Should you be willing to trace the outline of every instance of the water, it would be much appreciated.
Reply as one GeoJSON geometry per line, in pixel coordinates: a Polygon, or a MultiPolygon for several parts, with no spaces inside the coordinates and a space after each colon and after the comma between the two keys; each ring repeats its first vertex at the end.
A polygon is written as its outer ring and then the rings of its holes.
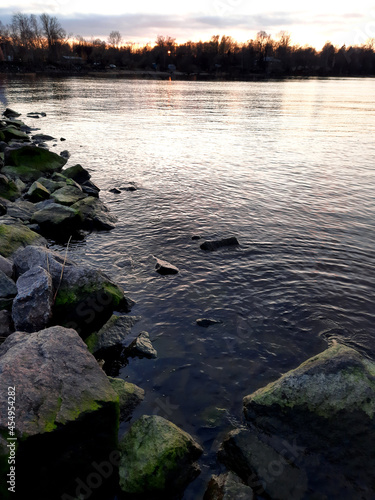
{"type": "Polygon", "coordinates": [[[194,435],[204,447],[201,476],[185,491],[184,500],[201,499],[210,475],[221,470],[214,457],[223,434],[242,421],[242,398],[325,348],[334,339],[356,348],[368,356],[375,357],[374,327],[375,199],[374,159],[375,107],[375,79],[334,79],[251,83],[97,80],[93,78],[42,79],[16,78],[3,80],[8,105],[22,112],[45,111],[48,117],[38,120],[26,119],[27,124],[40,126],[42,132],[67,139],[53,147],[58,152],[65,148],[71,152],[70,166],[78,162],[89,169],[104,201],[120,219],[113,232],[92,234],[83,242],[74,243],[69,251],[71,258],[101,268],[123,285],[125,292],[137,302],[131,314],[143,316],[132,332],[148,331],[159,356],[156,360],[132,359],[121,369],[120,376],[146,389],[146,399],[134,415],[158,413],[194,435]],[[199,235],[206,239],[236,235],[242,245],[212,253],[203,252],[191,236],[199,235]],[[167,260],[180,267],[179,275],[163,277],[156,274],[154,256],[167,260]],[[204,329],[195,325],[196,318],[212,317],[224,323],[204,329]],[[111,187],[120,187],[130,181],[140,186],[136,192],[109,193],[111,187]]]}

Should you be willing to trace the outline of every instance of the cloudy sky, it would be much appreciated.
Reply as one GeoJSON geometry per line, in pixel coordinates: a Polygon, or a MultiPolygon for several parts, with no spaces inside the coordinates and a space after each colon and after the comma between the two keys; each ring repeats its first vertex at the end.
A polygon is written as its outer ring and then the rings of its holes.
{"type": "Polygon", "coordinates": [[[9,22],[12,15],[17,12],[38,14],[45,12],[57,16],[66,31],[75,35],[106,39],[112,30],[118,30],[125,41],[146,42],[154,42],[157,35],[168,35],[176,38],[178,42],[190,40],[207,40],[214,34],[221,34],[231,35],[239,41],[245,41],[255,36],[258,31],[263,30],[275,36],[282,30],[290,32],[294,43],[315,45],[318,49],[328,40],[336,45],[362,43],[371,37],[375,37],[375,5],[373,0],[359,0],[351,2],[316,0],[310,5],[300,1],[286,0],[282,2],[274,0],[261,1],[247,0],[190,0],[185,3],[166,0],[153,1],[139,0],[134,2],[110,0],[2,0],[0,8],[0,20],[5,24],[9,22]]]}

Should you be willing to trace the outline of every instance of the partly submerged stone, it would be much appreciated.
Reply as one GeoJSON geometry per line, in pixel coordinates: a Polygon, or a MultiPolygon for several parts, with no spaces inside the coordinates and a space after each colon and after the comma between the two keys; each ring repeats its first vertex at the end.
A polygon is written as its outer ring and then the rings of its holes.
{"type": "Polygon", "coordinates": [[[112,315],[111,317],[98,332],[93,333],[86,339],[86,343],[91,353],[95,353],[102,349],[106,349],[117,346],[124,345],[126,339],[129,335],[132,328],[136,322],[140,320],[140,317],[130,316],[122,316],[112,315]]]}
{"type": "Polygon", "coordinates": [[[50,193],[47,188],[37,181],[35,181],[30,187],[27,193],[27,198],[33,202],[38,202],[49,198],[50,197],[50,193]]]}
{"type": "Polygon", "coordinates": [[[20,247],[24,247],[28,245],[46,245],[46,240],[38,234],[21,224],[10,225],[4,224],[0,224],[0,254],[5,257],[9,257],[20,247]]]}
{"type": "Polygon", "coordinates": [[[135,408],[143,401],[144,397],[144,390],[134,384],[127,382],[124,379],[108,377],[112,387],[119,396],[120,418],[121,421],[126,421],[130,419],[132,415],[135,408]]]}
{"type": "Polygon", "coordinates": [[[26,167],[40,172],[41,173],[48,173],[59,172],[66,163],[68,161],[57,154],[48,150],[34,146],[24,146],[17,149],[13,149],[9,148],[5,150],[5,157],[4,159],[5,165],[17,167],[26,167]]]}
{"type": "Polygon", "coordinates": [[[55,191],[52,195],[52,197],[56,203],[70,206],[82,199],[87,197],[87,194],[83,193],[81,190],[74,186],[70,186],[66,186],[61,188],[55,191]]]}
{"type": "Polygon", "coordinates": [[[117,218],[111,214],[106,206],[98,199],[92,196],[88,196],[87,198],[82,199],[76,203],[74,203],[71,207],[79,212],[83,220],[83,225],[86,229],[109,230],[114,229],[117,218]]]}
{"type": "Polygon", "coordinates": [[[27,332],[33,332],[38,331],[46,327],[50,321],[52,316],[53,294],[52,279],[49,272],[38,266],[31,269],[19,277],[17,281],[17,294],[13,302],[12,311],[12,317],[16,330],[27,332]]]}
{"type": "Polygon", "coordinates": [[[157,415],[143,416],[134,423],[122,439],[120,443],[121,460],[119,472],[120,478],[120,486],[123,492],[130,494],[156,496],[163,493],[182,490],[197,474],[197,468],[192,465],[199,457],[203,451],[199,444],[188,434],[172,423],[157,415]]]}
{"type": "Polygon", "coordinates": [[[14,110],[10,108],[6,108],[4,112],[3,113],[4,116],[8,118],[16,118],[22,115],[19,113],[14,110]]]}
{"type": "Polygon", "coordinates": [[[200,318],[196,320],[196,324],[201,327],[207,328],[208,327],[217,324],[222,324],[222,320],[218,320],[211,318],[200,318]]]}
{"type": "Polygon", "coordinates": [[[162,275],[172,275],[176,274],[180,271],[177,267],[170,263],[164,260],[156,258],[156,263],[155,268],[158,273],[162,275]]]}
{"type": "Polygon", "coordinates": [[[64,170],[62,173],[65,177],[71,178],[73,179],[80,184],[81,184],[89,180],[91,177],[90,173],[84,168],[79,164],[72,166],[64,170]]]}
{"type": "Polygon", "coordinates": [[[227,238],[218,240],[210,240],[206,241],[199,246],[203,250],[210,251],[214,251],[220,248],[231,246],[235,246],[239,245],[239,243],[236,237],[229,237],[231,238],[227,238]]]}
{"type": "Polygon", "coordinates": [[[61,236],[65,234],[71,234],[81,226],[82,220],[78,211],[70,207],[62,205],[58,203],[53,203],[35,212],[30,222],[38,224],[43,232],[55,234],[61,236]]]}
{"type": "MultiPolygon", "coordinates": [[[[87,477],[93,470],[93,462],[100,464],[108,459],[117,448],[118,416],[118,397],[105,374],[75,331],[58,326],[29,334],[17,332],[10,335],[0,347],[0,391],[7,395],[10,388],[15,387],[16,398],[14,435],[17,439],[16,454],[17,473],[23,478],[17,485],[19,498],[72,498],[76,498],[76,477],[87,477]]],[[[9,470],[7,441],[8,433],[8,406],[1,405],[0,416],[0,470],[9,470]]]]}
{"type": "Polygon", "coordinates": [[[144,357],[152,359],[157,357],[157,351],[153,346],[148,333],[144,331],[140,333],[136,339],[132,342],[126,352],[127,355],[130,356],[144,357]]]}
{"type": "Polygon", "coordinates": [[[213,475],[209,483],[206,491],[203,500],[253,500],[254,496],[253,490],[247,485],[236,475],[231,472],[217,476],[213,475]]]}

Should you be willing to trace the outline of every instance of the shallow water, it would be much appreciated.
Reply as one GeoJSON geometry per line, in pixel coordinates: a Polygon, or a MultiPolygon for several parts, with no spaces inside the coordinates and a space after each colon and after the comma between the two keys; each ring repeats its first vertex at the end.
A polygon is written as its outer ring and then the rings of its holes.
{"type": "Polygon", "coordinates": [[[70,258],[100,267],[122,284],[128,295],[138,302],[131,314],[143,316],[132,332],[148,331],[159,356],[156,360],[132,359],[121,371],[121,376],[145,389],[147,397],[135,415],[159,413],[195,436],[206,450],[200,462],[203,474],[185,491],[184,500],[201,499],[210,474],[220,469],[214,456],[223,434],[242,420],[242,398],[323,349],[334,339],[359,349],[368,356],[375,356],[374,328],[375,198],[374,160],[375,154],[375,79],[334,79],[248,83],[99,80],[92,78],[7,78],[2,81],[9,106],[22,112],[45,111],[48,117],[25,122],[65,141],[50,146],[55,151],[70,150],[69,166],[79,162],[90,170],[93,179],[102,189],[101,198],[120,219],[111,233],[96,233],[70,246],[70,258]],[[201,250],[193,235],[208,239],[236,235],[241,246],[207,253],[201,250]],[[179,275],[163,277],[156,273],[154,256],[167,260],[179,267],[179,275]],[[110,188],[123,186],[130,180],[140,186],[136,192],[109,193],[110,188]],[[195,319],[210,316],[223,322],[205,329],[196,325],[195,319]]]}

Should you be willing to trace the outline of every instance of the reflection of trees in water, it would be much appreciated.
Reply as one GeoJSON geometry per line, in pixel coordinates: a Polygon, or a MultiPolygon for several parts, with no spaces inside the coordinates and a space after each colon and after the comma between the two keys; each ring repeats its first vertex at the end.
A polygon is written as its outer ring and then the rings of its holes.
{"type": "Polygon", "coordinates": [[[2,76],[0,74],[0,103],[5,106],[7,106],[7,99],[5,91],[5,86],[4,81],[2,76]]]}

